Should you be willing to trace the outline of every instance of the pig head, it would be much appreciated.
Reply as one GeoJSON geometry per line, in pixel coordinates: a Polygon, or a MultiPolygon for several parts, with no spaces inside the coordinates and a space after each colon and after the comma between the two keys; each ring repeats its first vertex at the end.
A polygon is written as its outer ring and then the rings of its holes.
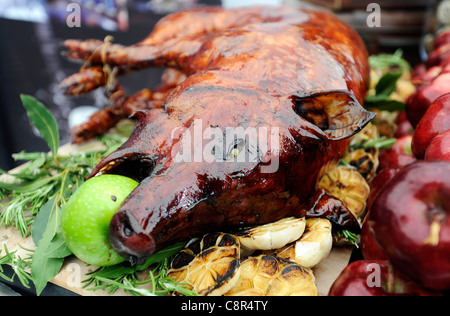
{"type": "Polygon", "coordinates": [[[326,92],[300,93],[291,96],[266,99],[253,91],[219,90],[222,96],[218,101],[216,89],[200,88],[184,91],[168,102],[166,110],[154,110],[136,114],[140,117],[129,140],[118,150],[97,166],[94,174],[111,173],[122,174],[137,179],[140,183],[113,217],[110,227],[110,241],[117,251],[131,261],[141,263],[148,256],[177,241],[181,241],[197,234],[263,224],[289,216],[325,216],[335,224],[357,230],[357,222],[345,207],[336,207],[325,215],[313,208],[322,196],[316,183],[327,167],[336,164],[346,151],[350,137],[363,128],[375,115],[363,109],[351,93],[339,90],[326,92]],[[205,103],[204,108],[215,110],[184,113],[176,111],[178,101],[184,106],[205,103]],[[247,106],[241,106],[242,100],[246,100],[247,106]]]}

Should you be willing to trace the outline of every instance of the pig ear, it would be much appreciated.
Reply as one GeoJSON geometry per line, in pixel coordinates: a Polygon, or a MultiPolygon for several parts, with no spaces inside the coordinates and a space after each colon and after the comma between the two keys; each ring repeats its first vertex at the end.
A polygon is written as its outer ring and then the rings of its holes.
{"type": "Polygon", "coordinates": [[[377,114],[365,110],[351,92],[343,90],[336,91],[300,93],[293,96],[293,108],[296,113],[319,129],[319,133],[325,138],[329,140],[338,140],[351,137],[365,127],[377,114]]]}

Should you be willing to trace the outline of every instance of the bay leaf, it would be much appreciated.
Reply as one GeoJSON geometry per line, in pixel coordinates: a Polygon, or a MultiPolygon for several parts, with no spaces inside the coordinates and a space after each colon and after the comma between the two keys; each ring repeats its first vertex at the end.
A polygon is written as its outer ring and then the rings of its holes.
{"type": "Polygon", "coordinates": [[[33,97],[25,94],[21,94],[20,97],[25,108],[28,116],[30,120],[33,124],[38,130],[41,136],[47,143],[50,149],[54,156],[56,156],[59,146],[59,133],[57,121],[51,113],[42,103],[38,101],[33,97]]]}
{"type": "Polygon", "coordinates": [[[71,254],[71,252],[65,244],[63,236],[60,230],[61,209],[53,203],[48,203],[44,211],[49,213],[46,226],[45,224],[46,214],[42,215],[43,216],[40,220],[39,226],[35,228],[35,235],[34,240],[38,240],[36,249],[33,255],[33,258],[31,266],[31,275],[35,286],[37,295],[39,295],[50,280],[54,278],[60,271],[65,257],[71,254]],[[36,235],[36,231],[42,234],[40,237],[36,235]],[[41,231],[45,225],[45,229],[43,232],[39,232],[39,228],[41,231]]]}

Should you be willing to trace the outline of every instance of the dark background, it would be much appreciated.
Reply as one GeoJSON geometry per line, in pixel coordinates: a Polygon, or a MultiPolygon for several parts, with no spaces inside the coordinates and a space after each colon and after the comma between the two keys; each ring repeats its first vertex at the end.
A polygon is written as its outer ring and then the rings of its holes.
{"type": "MultiPolygon", "coordinates": [[[[100,90],[81,98],[73,98],[64,96],[58,88],[59,82],[66,77],[78,71],[82,65],[69,61],[61,55],[62,49],[61,44],[63,40],[71,38],[82,39],[103,39],[108,35],[113,35],[115,43],[127,45],[134,44],[147,36],[157,21],[163,16],[164,12],[158,13],[148,10],[139,9],[139,3],[128,6],[129,26],[126,31],[116,31],[106,30],[99,26],[86,25],[82,22],[81,27],[68,28],[65,18],[70,12],[62,11],[59,16],[52,16],[48,23],[37,23],[0,18],[0,169],[8,170],[20,164],[12,159],[11,154],[24,150],[28,152],[49,150],[46,144],[33,129],[23,108],[20,98],[20,93],[32,95],[45,104],[58,121],[61,139],[61,144],[70,142],[69,130],[67,119],[71,109],[80,105],[93,105],[101,107],[106,104],[100,90]]],[[[134,73],[121,79],[127,91],[154,87],[158,84],[162,69],[149,69],[134,73]]],[[[198,1],[199,4],[221,4],[220,0],[198,1]]]]}
{"type": "MultiPolygon", "coordinates": [[[[64,18],[70,13],[64,11],[52,16],[48,23],[36,23],[0,18],[0,169],[8,170],[18,165],[12,158],[12,154],[21,151],[48,151],[45,143],[31,126],[19,98],[21,93],[32,95],[44,103],[58,120],[62,144],[70,142],[67,118],[72,108],[81,105],[94,105],[100,108],[106,104],[99,90],[82,98],[68,98],[59,91],[58,84],[65,77],[76,72],[82,66],[68,61],[61,54],[60,43],[65,39],[71,38],[84,39],[92,38],[103,39],[107,35],[113,35],[114,42],[126,45],[135,43],[145,38],[156,22],[165,13],[156,13],[151,10],[142,10],[142,3],[130,1],[128,6],[129,26],[126,31],[110,31],[97,26],[84,24],[80,27],[69,28],[64,18]]],[[[383,25],[378,29],[369,29],[366,25],[367,12],[362,8],[353,8],[337,12],[345,21],[353,25],[363,37],[372,53],[383,52],[392,52],[401,47],[412,64],[419,63],[419,44],[425,19],[425,8],[416,6],[409,8],[407,3],[400,8],[382,11],[383,25]]],[[[134,73],[121,79],[126,89],[138,90],[144,88],[151,88],[158,84],[161,71],[160,69],[149,69],[134,73]]],[[[198,4],[220,4],[222,0],[210,0],[208,1],[198,1],[198,4]]]]}

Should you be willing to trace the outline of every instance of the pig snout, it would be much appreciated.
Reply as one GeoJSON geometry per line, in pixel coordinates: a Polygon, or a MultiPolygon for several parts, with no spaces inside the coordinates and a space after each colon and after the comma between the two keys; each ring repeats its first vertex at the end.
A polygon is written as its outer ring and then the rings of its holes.
{"type": "Polygon", "coordinates": [[[111,244],[118,253],[129,261],[132,265],[143,264],[150,254],[154,252],[155,243],[152,237],[144,233],[133,214],[127,210],[121,210],[114,215],[110,223],[109,234],[111,244]]]}

